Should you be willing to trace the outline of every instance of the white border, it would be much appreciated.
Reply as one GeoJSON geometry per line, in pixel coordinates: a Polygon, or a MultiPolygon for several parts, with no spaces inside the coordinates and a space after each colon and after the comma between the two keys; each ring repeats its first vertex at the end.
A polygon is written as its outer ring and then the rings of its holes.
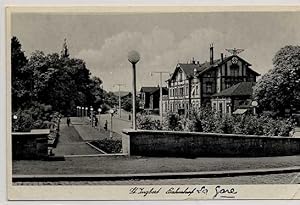
{"type": "MultiPolygon", "coordinates": [[[[4,7],[9,5],[28,6],[37,5],[41,6],[52,5],[68,6],[73,5],[124,5],[137,5],[135,4],[144,5],[154,4],[157,5],[191,5],[228,5],[226,6],[235,5],[252,5],[250,6],[259,5],[300,5],[300,0],[266,0],[262,1],[256,0],[246,0],[242,1],[236,0],[228,1],[230,0],[215,0],[211,1],[207,0],[203,1],[195,0],[155,0],[151,1],[143,0],[137,1],[139,0],[90,0],[86,1],[82,0],[0,0],[1,11],[0,14],[1,19],[0,28],[1,33],[0,38],[0,44],[1,48],[0,53],[0,95],[1,95],[0,110],[1,115],[0,120],[0,132],[2,137],[0,142],[1,146],[0,152],[2,165],[0,175],[2,181],[0,188],[0,203],[3,204],[120,204],[121,202],[111,202],[104,201],[100,202],[96,202],[88,201],[90,202],[79,201],[75,202],[59,201],[45,201],[15,202],[6,202],[6,186],[5,182],[6,174],[6,120],[5,116],[6,110],[5,103],[6,105],[6,97],[5,99],[6,88],[5,75],[6,77],[5,68],[5,16],[4,7]]],[[[268,201],[263,201],[200,201],[170,202],[159,202],[159,204],[223,204],[227,203],[250,204],[274,204],[274,201],[268,201]]],[[[158,204],[158,202],[135,202],[132,201],[128,202],[123,202],[121,204],[158,204]]],[[[278,204],[299,204],[299,201],[288,201],[282,200],[275,203],[278,204]]]]}

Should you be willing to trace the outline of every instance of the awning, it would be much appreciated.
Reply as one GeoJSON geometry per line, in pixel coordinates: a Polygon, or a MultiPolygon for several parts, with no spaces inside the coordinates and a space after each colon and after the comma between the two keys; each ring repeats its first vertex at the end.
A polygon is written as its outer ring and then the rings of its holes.
{"type": "Polygon", "coordinates": [[[243,114],[248,111],[247,110],[247,109],[239,109],[235,110],[232,114],[243,114]]]}

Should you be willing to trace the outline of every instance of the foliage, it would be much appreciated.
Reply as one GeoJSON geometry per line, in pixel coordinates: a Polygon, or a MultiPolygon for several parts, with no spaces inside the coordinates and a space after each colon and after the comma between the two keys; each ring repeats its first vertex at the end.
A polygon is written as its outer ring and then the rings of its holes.
{"type": "Polygon", "coordinates": [[[55,53],[46,55],[41,51],[37,51],[32,54],[26,62],[21,64],[21,66],[16,66],[14,62],[20,62],[19,57],[25,62],[21,50],[21,46],[15,36],[12,39],[12,45],[17,45],[12,48],[12,53],[20,53],[12,56],[12,66],[15,66],[11,73],[15,76],[23,75],[23,78],[18,81],[12,81],[23,86],[13,86],[13,92],[19,94],[12,97],[13,102],[22,102],[22,104],[16,103],[14,109],[28,107],[35,101],[45,104],[51,105],[53,109],[66,115],[69,115],[76,112],[76,105],[87,106],[100,107],[103,103],[105,93],[101,87],[102,80],[96,77],[91,77],[90,72],[87,68],[83,60],[69,57],[69,52],[65,41],[61,55],[55,53]]]}
{"type": "Polygon", "coordinates": [[[23,101],[30,97],[30,81],[27,80],[30,79],[30,73],[29,73],[23,69],[23,66],[26,65],[27,61],[28,61],[25,55],[24,51],[22,51],[21,45],[19,41],[15,36],[11,40],[11,67],[12,89],[12,100],[13,98],[12,109],[16,110],[23,101]]]}
{"type": "Polygon", "coordinates": [[[214,113],[208,108],[202,108],[198,110],[194,110],[190,112],[188,117],[182,118],[178,115],[173,113],[169,113],[167,119],[167,130],[182,130],[194,132],[209,132],[213,133],[236,134],[254,135],[277,136],[289,136],[290,132],[293,130],[295,125],[292,120],[288,119],[280,118],[275,119],[265,115],[258,116],[248,115],[226,115],[222,116],[216,113],[214,113]]]}
{"type": "Polygon", "coordinates": [[[66,40],[64,41],[63,48],[60,54],[56,53],[49,54],[45,54],[41,51],[36,51],[27,58],[22,50],[21,45],[17,38],[13,37],[11,40],[11,45],[12,53],[11,57],[12,65],[12,109],[13,113],[21,114],[23,122],[20,122],[19,128],[29,129],[31,123],[36,122],[35,119],[31,119],[32,114],[31,112],[38,105],[50,106],[53,112],[56,111],[65,115],[71,115],[76,113],[76,106],[93,107],[96,109],[100,107],[105,103],[111,108],[115,103],[110,101],[110,96],[102,88],[102,80],[97,77],[92,77],[91,74],[83,60],[75,58],[71,58],[67,47],[66,40]],[[26,115],[28,119],[25,120],[26,115]]]}
{"type": "Polygon", "coordinates": [[[166,124],[165,126],[167,130],[177,131],[181,131],[185,129],[184,128],[182,120],[179,114],[170,112],[170,113],[167,114],[166,120],[165,124],[166,124]]]}
{"type": "Polygon", "coordinates": [[[12,114],[17,116],[17,119],[13,119],[12,126],[13,130],[16,131],[29,131],[32,129],[38,129],[47,128],[49,124],[48,124],[51,119],[53,111],[51,106],[43,104],[40,104],[35,102],[32,107],[31,107],[27,109],[19,109],[15,112],[12,114]]]}
{"type": "MultiPolygon", "coordinates": [[[[130,92],[129,94],[123,97],[122,98],[122,109],[123,109],[128,112],[132,112],[132,95],[130,92]]],[[[140,112],[139,103],[140,105],[140,98],[138,97],[136,97],[136,112],[140,112]]]]}
{"type": "Polygon", "coordinates": [[[254,89],[254,96],[256,100],[257,100],[261,110],[268,110],[273,112],[280,116],[283,116],[286,109],[294,109],[292,108],[300,109],[300,46],[285,46],[278,51],[273,59],[273,68],[260,79],[257,83],[254,89]]]}
{"type": "Polygon", "coordinates": [[[160,121],[158,120],[153,120],[151,117],[151,116],[144,114],[138,114],[137,117],[137,127],[138,129],[149,130],[161,130],[162,128],[160,124],[160,121]]]}

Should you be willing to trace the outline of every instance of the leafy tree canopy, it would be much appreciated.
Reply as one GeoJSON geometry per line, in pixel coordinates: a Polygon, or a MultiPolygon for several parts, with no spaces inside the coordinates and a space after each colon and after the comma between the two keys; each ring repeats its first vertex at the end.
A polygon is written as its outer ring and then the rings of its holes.
{"type": "Polygon", "coordinates": [[[274,67],[261,78],[257,83],[254,89],[254,97],[258,102],[260,109],[264,110],[273,111],[279,115],[283,115],[286,109],[300,109],[300,46],[285,46],[278,51],[273,59],[273,63],[274,67]]]}
{"type": "Polygon", "coordinates": [[[100,107],[106,100],[107,103],[107,93],[102,88],[102,80],[97,77],[92,77],[91,74],[83,60],[75,58],[71,59],[65,39],[61,53],[44,54],[42,51],[36,51],[27,59],[24,53],[21,49],[21,45],[17,38],[13,37],[11,41],[12,45],[12,92],[13,112],[28,109],[38,103],[45,105],[50,105],[53,111],[57,111],[66,115],[76,114],[76,106],[83,106],[87,107],[92,106],[96,108],[100,107]]]}

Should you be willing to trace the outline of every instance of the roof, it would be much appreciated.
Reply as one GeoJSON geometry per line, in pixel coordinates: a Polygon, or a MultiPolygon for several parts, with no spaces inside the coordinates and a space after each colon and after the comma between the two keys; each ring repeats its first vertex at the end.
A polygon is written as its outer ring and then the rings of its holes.
{"type": "MultiPolygon", "coordinates": [[[[231,55],[233,56],[224,57],[222,61],[222,59],[218,59],[214,60],[212,64],[209,62],[208,61],[201,64],[195,63],[178,63],[175,70],[170,79],[172,79],[180,68],[184,71],[187,76],[188,77],[192,77],[194,74],[194,69],[198,70],[197,71],[197,74],[200,75],[204,73],[208,70],[215,67],[219,66],[223,64],[229,60],[234,56],[238,58],[242,61],[250,66],[252,65],[240,57],[236,55],[231,55]]],[[[257,75],[261,75],[260,74],[250,68],[249,68],[251,71],[257,75]]]]}
{"type": "MultiPolygon", "coordinates": [[[[159,91],[161,89],[159,87],[155,87],[158,89],[152,91],[152,92],[149,93],[152,94],[159,91]]],[[[162,87],[163,91],[163,93],[168,93],[168,91],[167,87],[162,87]]]]}
{"type": "Polygon", "coordinates": [[[140,92],[149,92],[150,93],[157,90],[158,89],[160,88],[156,86],[157,87],[141,87],[140,92]]]}
{"type": "Polygon", "coordinates": [[[253,92],[253,87],[255,83],[253,82],[242,82],[237,84],[236,84],[224,90],[219,93],[212,95],[212,97],[224,97],[241,96],[251,96],[253,92]]]}
{"type": "Polygon", "coordinates": [[[179,63],[178,62],[177,67],[182,69],[188,77],[193,76],[194,74],[194,69],[198,70],[197,71],[197,72],[201,71],[202,68],[201,68],[200,64],[195,64],[191,63],[189,64],[179,63]]]}

